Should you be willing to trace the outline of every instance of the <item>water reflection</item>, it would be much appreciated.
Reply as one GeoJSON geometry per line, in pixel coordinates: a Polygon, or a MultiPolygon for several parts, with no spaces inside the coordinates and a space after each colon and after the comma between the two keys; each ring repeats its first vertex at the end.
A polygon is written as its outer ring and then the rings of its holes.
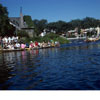
{"type": "Polygon", "coordinates": [[[19,84],[20,84],[20,78],[23,79],[25,79],[27,77],[32,78],[37,75],[36,73],[30,74],[30,75],[28,74],[32,72],[30,71],[35,69],[34,64],[35,59],[34,61],[34,59],[38,54],[39,53],[38,50],[34,50],[36,51],[32,51],[28,52],[27,51],[17,52],[13,52],[1,53],[0,56],[0,89],[9,89],[8,87],[12,85],[19,84]]]}
{"type": "Polygon", "coordinates": [[[3,90],[61,90],[89,90],[87,89],[93,90],[91,89],[95,90],[100,89],[100,83],[99,85],[100,79],[100,60],[99,62],[100,56],[100,43],[85,43],[79,42],[81,43],[73,42],[75,43],[62,45],[61,48],[56,48],[44,49],[27,51],[13,52],[0,53],[0,89],[3,90]]]}
{"type": "Polygon", "coordinates": [[[10,73],[11,69],[12,71],[13,61],[10,62],[11,65],[9,66],[8,64],[10,63],[6,61],[9,61],[8,57],[7,59],[5,59],[5,55],[4,54],[0,54],[0,89],[7,89],[8,86],[5,86],[4,84],[8,79],[12,77],[12,75],[10,73]]]}

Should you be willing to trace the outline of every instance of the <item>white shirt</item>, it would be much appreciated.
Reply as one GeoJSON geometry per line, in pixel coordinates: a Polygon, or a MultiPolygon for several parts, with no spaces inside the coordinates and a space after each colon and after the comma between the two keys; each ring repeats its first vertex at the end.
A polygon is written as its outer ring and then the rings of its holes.
{"type": "Polygon", "coordinates": [[[5,36],[5,43],[8,43],[8,40],[5,36]]]}
{"type": "Polygon", "coordinates": [[[8,39],[9,43],[11,43],[11,38],[9,36],[8,39]]]}
{"type": "Polygon", "coordinates": [[[16,43],[16,47],[20,47],[20,44],[18,43],[16,43]]]}

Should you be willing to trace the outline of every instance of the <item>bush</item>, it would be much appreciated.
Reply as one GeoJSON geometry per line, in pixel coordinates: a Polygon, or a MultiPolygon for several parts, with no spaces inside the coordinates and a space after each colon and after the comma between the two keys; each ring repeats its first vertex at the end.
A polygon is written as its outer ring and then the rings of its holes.
{"type": "Polygon", "coordinates": [[[29,38],[29,36],[27,32],[25,31],[21,31],[23,30],[19,31],[18,31],[17,35],[20,37],[25,37],[29,38]]]}
{"type": "Polygon", "coordinates": [[[59,44],[64,44],[69,43],[69,39],[68,41],[67,39],[60,37],[57,38],[53,41],[59,41],[61,43],[59,44]]]}
{"type": "Polygon", "coordinates": [[[52,33],[45,35],[44,38],[54,39],[59,37],[59,35],[52,33]]]}
{"type": "Polygon", "coordinates": [[[66,39],[61,37],[59,37],[59,35],[52,33],[50,34],[45,35],[47,36],[41,37],[39,36],[31,38],[24,37],[20,39],[24,42],[27,43],[29,43],[31,41],[35,42],[33,41],[44,42],[42,41],[46,42],[51,41],[49,40],[58,41],[61,43],[59,44],[64,44],[70,42],[66,39]]]}
{"type": "Polygon", "coordinates": [[[59,37],[59,35],[52,33],[50,33],[41,38],[41,40],[47,42],[51,40],[54,40],[59,37]]]}

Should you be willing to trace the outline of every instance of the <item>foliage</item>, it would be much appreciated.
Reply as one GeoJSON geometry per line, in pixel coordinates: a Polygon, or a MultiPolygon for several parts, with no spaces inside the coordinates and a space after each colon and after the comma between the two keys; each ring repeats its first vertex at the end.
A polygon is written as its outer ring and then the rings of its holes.
{"type": "Polygon", "coordinates": [[[100,20],[90,17],[87,17],[83,19],[82,20],[78,19],[70,21],[69,23],[72,25],[73,29],[76,28],[76,27],[86,29],[84,28],[96,27],[100,25],[100,20]]]}
{"type": "Polygon", "coordinates": [[[7,8],[2,6],[2,4],[0,4],[0,35],[5,36],[3,35],[8,35],[8,32],[12,33],[13,31],[14,33],[13,28],[9,23],[8,13],[7,8]]]}
{"type": "Polygon", "coordinates": [[[59,37],[55,39],[55,41],[59,41],[60,43],[61,44],[65,44],[70,42],[66,39],[61,37],[59,37]]]}
{"type": "Polygon", "coordinates": [[[29,38],[29,36],[27,32],[22,30],[21,30],[17,32],[17,36],[21,37],[25,37],[29,38]]]}
{"type": "Polygon", "coordinates": [[[69,22],[72,26],[73,29],[78,28],[76,27],[81,27],[82,21],[79,19],[75,19],[77,20],[73,20],[69,22]]]}
{"type": "Polygon", "coordinates": [[[26,16],[25,14],[24,19],[28,26],[28,28],[30,28],[34,27],[34,26],[31,16],[27,15],[26,16]]]}
{"type": "Polygon", "coordinates": [[[59,35],[59,33],[63,33],[65,30],[66,32],[66,30],[68,26],[66,22],[62,21],[57,21],[59,22],[53,22],[48,24],[47,27],[49,30],[53,30],[51,29],[55,30],[59,35]]]}
{"type": "Polygon", "coordinates": [[[43,37],[38,36],[36,37],[30,38],[24,37],[26,38],[20,40],[23,40],[26,44],[26,42],[30,43],[28,42],[32,41],[35,42],[33,41],[44,42],[42,41],[47,42],[53,40],[54,41],[58,41],[62,44],[70,42],[66,39],[61,37],[59,37],[59,35],[52,33],[48,34],[47,35],[43,37]]]}
{"type": "Polygon", "coordinates": [[[78,19],[72,20],[69,22],[61,21],[61,20],[56,22],[52,22],[48,23],[49,22],[45,19],[39,20],[37,19],[33,20],[34,28],[35,28],[35,32],[36,36],[39,36],[40,33],[43,32],[44,29],[49,30],[47,31],[51,32],[51,30],[56,31],[56,34],[64,34],[65,32],[65,34],[70,30],[74,30],[75,28],[79,29],[77,31],[80,35],[80,29],[83,28],[83,29],[87,28],[100,26],[100,20],[94,18],[88,17],[87,17],[83,19],[78,19]]]}
{"type": "Polygon", "coordinates": [[[60,37],[59,36],[59,35],[52,33],[45,35],[44,38],[48,38],[52,39],[60,37]]]}
{"type": "Polygon", "coordinates": [[[43,31],[46,27],[48,23],[47,20],[44,19],[40,20],[35,19],[34,21],[33,19],[34,29],[35,27],[35,32],[37,36],[42,32],[43,32],[43,31]]]}
{"type": "Polygon", "coordinates": [[[84,28],[97,27],[99,24],[100,26],[100,21],[96,19],[89,17],[87,17],[83,19],[82,22],[82,28],[84,28]]]}

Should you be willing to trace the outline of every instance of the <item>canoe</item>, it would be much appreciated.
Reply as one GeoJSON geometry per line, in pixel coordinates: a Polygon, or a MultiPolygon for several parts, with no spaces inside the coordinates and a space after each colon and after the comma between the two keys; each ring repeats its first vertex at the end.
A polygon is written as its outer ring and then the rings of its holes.
{"type": "Polygon", "coordinates": [[[42,49],[53,48],[57,47],[58,46],[53,47],[55,46],[47,46],[45,47],[36,47],[31,49],[29,48],[25,48],[25,50],[37,50],[42,49]]]}
{"type": "Polygon", "coordinates": [[[36,48],[38,47],[32,49],[28,48],[22,49],[11,49],[13,50],[9,49],[0,49],[0,52],[12,52],[15,51],[13,52],[18,51],[31,50],[35,50],[44,49],[51,48],[55,48],[57,46],[53,47],[55,46],[48,46],[46,47],[40,47],[36,48]]]}
{"type": "Polygon", "coordinates": [[[19,51],[24,51],[24,49],[11,49],[13,50],[9,49],[0,49],[0,52],[8,52],[19,51]]]}
{"type": "Polygon", "coordinates": [[[86,42],[94,42],[99,40],[99,38],[88,38],[88,39],[84,41],[86,42]]]}

